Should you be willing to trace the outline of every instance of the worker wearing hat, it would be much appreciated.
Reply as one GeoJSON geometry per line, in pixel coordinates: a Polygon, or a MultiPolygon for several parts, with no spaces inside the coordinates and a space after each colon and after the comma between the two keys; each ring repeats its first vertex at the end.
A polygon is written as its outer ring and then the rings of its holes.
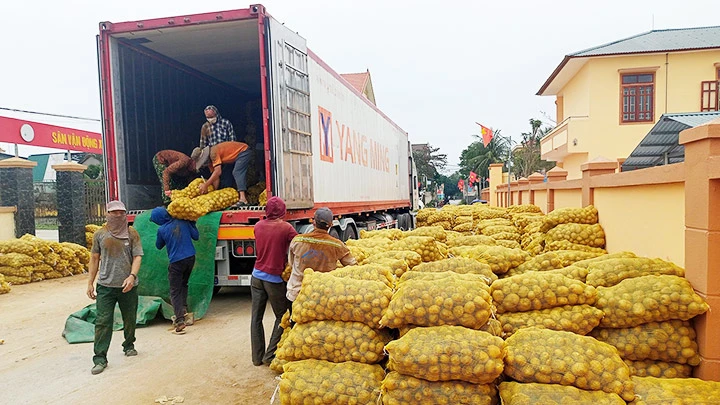
{"type": "Polygon", "coordinates": [[[108,365],[107,354],[112,339],[114,310],[117,302],[122,316],[124,335],[123,350],[126,356],[137,356],[134,345],[135,339],[136,315],[138,304],[138,295],[137,291],[138,277],[143,251],[138,231],[128,225],[125,205],[120,201],[114,200],[106,205],[106,216],[107,224],[94,233],[89,268],[87,294],[90,299],[96,300],[96,312],[93,366],[91,374],[100,374],[108,365]],[[97,275],[97,287],[94,283],[97,275]]]}
{"type": "Polygon", "coordinates": [[[240,206],[247,205],[246,190],[247,190],[246,177],[247,171],[252,154],[246,143],[231,141],[229,142],[222,142],[213,146],[208,146],[204,148],[195,148],[191,154],[191,158],[194,162],[197,171],[207,164],[210,167],[211,175],[204,183],[199,186],[201,195],[207,193],[209,185],[212,185],[215,189],[219,189],[229,187],[233,187],[233,180],[239,195],[239,202],[235,205],[240,206]]]}
{"type": "Polygon", "coordinates": [[[338,260],[345,266],[354,265],[358,263],[343,242],[332,236],[327,232],[333,224],[333,213],[328,207],[318,208],[314,215],[314,230],[309,233],[296,236],[290,244],[289,260],[293,270],[287,284],[287,298],[294,302],[300,290],[303,278],[303,273],[306,268],[311,268],[315,271],[322,272],[329,272],[336,269],[338,260]]]}

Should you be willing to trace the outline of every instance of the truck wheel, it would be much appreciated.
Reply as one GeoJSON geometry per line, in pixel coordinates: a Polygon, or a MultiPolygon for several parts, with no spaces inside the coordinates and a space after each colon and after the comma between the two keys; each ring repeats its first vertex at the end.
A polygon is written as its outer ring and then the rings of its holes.
{"type": "Polygon", "coordinates": [[[334,226],[330,228],[328,232],[330,236],[335,237],[333,238],[341,239],[340,233],[338,231],[337,227],[334,227],[334,226]]]}
{"type": "Polygon", "coordinates": [[[348,225],[344,231],[343,232],[342,237],[342,241],[344,242],[350,239],[357,239],[358,235],[356,229],[352,226],[348,225]]]}
{"type": "Polygon", "coordinates": [[[401,230],[406,231],[410,230],[410,225],[411,219],[409,214],[405,213],[398,215],[398,226],[401,230]]]}

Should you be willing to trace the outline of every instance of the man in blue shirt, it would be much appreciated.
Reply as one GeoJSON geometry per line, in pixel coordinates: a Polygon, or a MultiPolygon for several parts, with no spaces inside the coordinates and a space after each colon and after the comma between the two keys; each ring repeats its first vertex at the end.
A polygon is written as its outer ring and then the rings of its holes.
{"type": "Polygon", "coordinates": [[[171,302],[175,314],[173,323],[174,333],[179,334],[185,333],[187,310],[188,283],[195,261],[196,250],[191,240],[199,240],[199,232],[194,222],[172,218],[165,207],[157,207],[151,211],[151,221],[160,226],[157,232],[156,243],[157,250],[166,246],[169,258],[168,277],[171,302]]]}

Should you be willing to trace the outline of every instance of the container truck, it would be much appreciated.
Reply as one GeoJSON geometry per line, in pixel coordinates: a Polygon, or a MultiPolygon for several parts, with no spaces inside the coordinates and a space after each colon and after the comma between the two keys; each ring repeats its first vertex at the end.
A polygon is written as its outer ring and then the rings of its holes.
{"type": "MultiPolygon", "coordinates": [[[[308,48],[304,38],[270,16],[262,5],[252,5],[244,9],[116,23],[101,22],[97,37],[106,177],[108,199],[124,200],[131,215],[161,205],[161,187],[152,163],[153,154],[165,148],[189,153],[198,143],[206,105],[215,105],[234,127],[237,140],[248,144],[255,154],[248,172],[248,185],[264,185],[267,195],[283,197],[288,209],[286,218],[301,233],[311,230],[310,220],[318,207],[329,207],[337,217],[329,233],[343,240],[358,237],[360,230],[393,227],[412,229],[414,222],[413,210],[418,199],[416,174],[407,133],[378,109],[376,105],[308,48]]],[[[216,287],[249,285],[255,254],[253,225],[263,217],[263,207],[251,206],[222,212],[217,238],[216,261],[216,287]]]]}

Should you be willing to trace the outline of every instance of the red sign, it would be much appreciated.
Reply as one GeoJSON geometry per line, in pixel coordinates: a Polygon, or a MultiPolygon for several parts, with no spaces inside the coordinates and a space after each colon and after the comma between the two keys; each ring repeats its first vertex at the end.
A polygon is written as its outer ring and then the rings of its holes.
{"type": "Polygon", "coordinates": [[[4,142],[22,145],[45,147],[67,150],[87,152],[102,154],[102,135],[98,133],[40,123],[24,120],[4,117],[0,117],[0,142],[4,142]]]}

